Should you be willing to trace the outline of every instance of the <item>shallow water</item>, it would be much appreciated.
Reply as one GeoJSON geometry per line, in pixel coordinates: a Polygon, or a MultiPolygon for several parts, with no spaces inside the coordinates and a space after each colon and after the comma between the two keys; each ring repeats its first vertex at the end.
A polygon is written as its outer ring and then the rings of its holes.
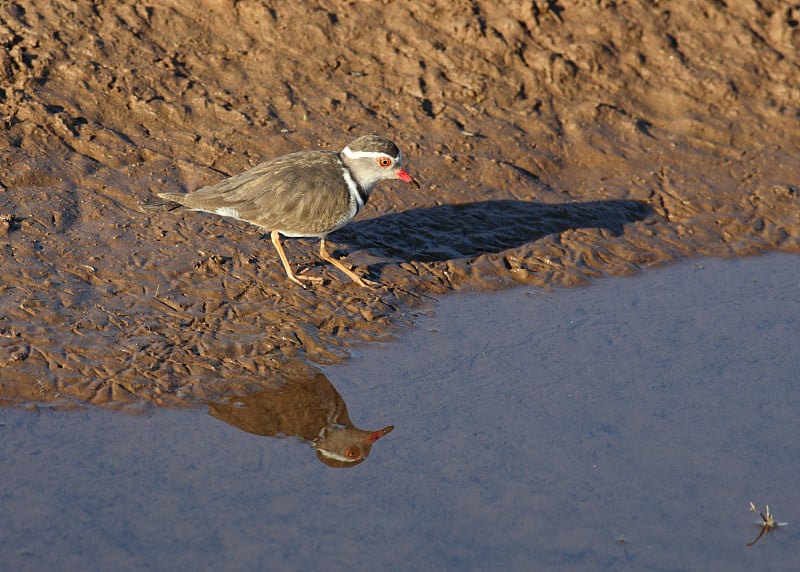
{"type": "Polygon", "coordinates": [[[589,287],[544,293],[530,288],[443,298],[432,317],[419,317],[416,328],[394,343],[359,346],[348,363],[324,369],[330,401],[343,400],[355,424],[375,429],[393,423],[395,430],[376,443],[366,462],[349,470],[334,470],[319,462],[309,444],[299,439],[264,438],[237,429],[198,410],[148,409],[142,416],[97,409],[76,411],[0,409],[0,552],[7,569],[293,569],[325,567],[331,569],[784,570],[797,567],[797,508],[800,504],[800,450],[795,429],[800,402],[798,336],[800,332],[800,258],[788,254],[732,260],[703,259],[648,272],[633,278],[601,280],[589,287]],[[759,531],[757,515],[747,511],[750,500],[790,524],[747,548],[759,531]]]}

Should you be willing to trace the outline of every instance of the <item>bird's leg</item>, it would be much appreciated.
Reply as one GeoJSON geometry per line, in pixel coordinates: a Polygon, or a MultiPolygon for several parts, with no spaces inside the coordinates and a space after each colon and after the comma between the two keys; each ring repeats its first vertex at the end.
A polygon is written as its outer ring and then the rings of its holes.
{"type": "Polygon", "coordinates": [[[280,236],[278,231],[273,230],[270,234],[271,240],[275,247],[283,264],[284,268],[289,279],[299,285],[305,288],[305,284],[299,280],[301,280],[321,282],[323,278],[317,277],[296,276],[292,270],[287,257],[280,241],[280,236]]]}
{"type": "Polygon", "coordinates": [[[360,286],[367,288],[378,285],[378,283],[362,278],[356,274],[341,262],[328,254],[325,244],[326,244],[325,237],[322,237],[320,241],[320,257],[324,260],[332,264],[344,273],[360,286]]]}

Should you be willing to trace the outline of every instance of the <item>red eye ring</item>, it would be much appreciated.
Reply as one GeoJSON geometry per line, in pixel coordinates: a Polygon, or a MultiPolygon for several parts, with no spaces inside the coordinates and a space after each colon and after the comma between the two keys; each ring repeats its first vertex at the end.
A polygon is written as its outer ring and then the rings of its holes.
{"type": "Polygon", "coordinates": [[[346,450],[345,455],[348,458],[353,459],[357,458],[360,454],[360,451],[358,447],[351,447],[346,450]]]}
{"type": "Polygon", "coordinates": [[[380,167],[384,168],[388,167],[392,165],[392,161],[390,158],[386,157],[379,157],[378,159],[378,163],[380,167]]]}

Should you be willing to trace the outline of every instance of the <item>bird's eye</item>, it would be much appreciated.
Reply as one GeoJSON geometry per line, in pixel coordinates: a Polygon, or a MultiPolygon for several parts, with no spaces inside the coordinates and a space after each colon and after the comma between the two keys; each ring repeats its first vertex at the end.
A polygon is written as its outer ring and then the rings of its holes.
{"type": "Polygon", "coordinates": [[[378,163],[381,167],[385,168],[390,166],[392,165],[392,161],[390,158],[386,157],[382,157],[378,158],[378,163]]]}
{"type": "Polygon", "coordinates": [[[345,456],[348,458],[353,459],[357,458],[360,454],[360,452],[359,448],[355,447],[350,447],[352,448],[348,448],[345,452],[345,456]]]}

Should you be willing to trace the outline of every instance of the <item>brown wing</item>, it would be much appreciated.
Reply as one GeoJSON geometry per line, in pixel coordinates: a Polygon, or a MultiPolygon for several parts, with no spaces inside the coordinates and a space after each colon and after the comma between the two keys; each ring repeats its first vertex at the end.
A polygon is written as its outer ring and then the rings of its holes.
{"type": "Polygon", "coordinates": [[[235,209],[239,218],[268,230],[279,230],[295,234],[312,236],[326,233],[346,220],[350,210],[348,189],[342,175],[342,169],[334,152],[299,152],[270,160],[242,173],[187,194],[161,193],[160,197],[177,202],[190,209],[230,216],[234,216],[229,209],[235,209]]]}

